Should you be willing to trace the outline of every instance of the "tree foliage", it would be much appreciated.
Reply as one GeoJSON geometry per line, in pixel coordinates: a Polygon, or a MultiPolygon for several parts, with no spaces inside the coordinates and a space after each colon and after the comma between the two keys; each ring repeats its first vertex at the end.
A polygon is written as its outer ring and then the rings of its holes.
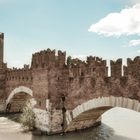
{"type": "Polygon", "coordinates": [[[68,56],[67,59],[67,65],[71,65],[72,58],[71,57],[71,56],[68,56]]]}
{"type": "Polygon", "coordinates": [[[35,125],[35,113],[33,112],[33,108],[30,102],[29,101],[25,104],[27,105],[23,108],[23,112],[20,117],[20,122],[22,123],[23,127],[25,127],[29,129],[29,130],[33,130],[35,125]]]}

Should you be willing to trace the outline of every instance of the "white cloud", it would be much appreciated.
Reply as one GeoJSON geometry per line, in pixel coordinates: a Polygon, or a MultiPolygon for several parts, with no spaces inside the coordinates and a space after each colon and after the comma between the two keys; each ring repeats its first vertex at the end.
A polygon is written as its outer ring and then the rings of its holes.
{"type": "Polygon", "coordinates": [[[131,0],[132,5],[133,4],[138,3],[140,3],[140,0],[131,0]]]}
{"type": "Polygon", "coordinates": [[[140,44],[140,40],[131,40],[129,43],[130,48],[132,46],[139,46],[140,44]]]}
{"type": "Polygon", "coordinates": [[[94,32],[100,34],[102,34],[106,36],[118,36],[118,37],[122,35],[140,35],[140,4],[135,4],[134,6],[130,8],[126,8],[122,10],[118,13],[111,13],[109,14],[98,22],[94,24],[91,25],[88,31],[90,32],[94,32]]]}

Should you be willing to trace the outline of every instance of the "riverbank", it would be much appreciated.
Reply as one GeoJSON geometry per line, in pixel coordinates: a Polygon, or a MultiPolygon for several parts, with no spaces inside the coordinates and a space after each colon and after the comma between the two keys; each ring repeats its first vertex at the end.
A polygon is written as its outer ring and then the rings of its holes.
{"type": "Polygon", "coordinates": [[[21,125],[20,123],[13,121],[6,117],[0,117],[0,133],[7,133],[11,132],[9,133],[14,132],[16,133],[23,132],[24,130],[21,125]]]}

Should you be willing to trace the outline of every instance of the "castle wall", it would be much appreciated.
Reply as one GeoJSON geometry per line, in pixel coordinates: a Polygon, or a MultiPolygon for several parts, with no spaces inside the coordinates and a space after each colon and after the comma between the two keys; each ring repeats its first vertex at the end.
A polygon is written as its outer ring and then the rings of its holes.
{"type": "MultiPolygon", "coordinates": [[[[60,90],[59,92],[60,86],[59,81],[61,81],[61,77],[63,77],[61,73],[62,73],[61,70],[65,65],[65,57],[66,53],[64,52],[58,51],[58,55],[55,54],[55,50],[51,51],[50,49],[45,50],[47,51],[42,51],[38,53],[35,53],[32,58],[32,65],[31,65],[33,77],[33,87],[34,95],[37,99],[39,103],[38,107],[40,106],[44,108],[46,107],[46,99],[50,99],[50,100],[52,103],[52,107],[59,108],[60,108],[61,101],[60,90]]],[[[62,91],[62,88],[61,89],[62,91]]]]}
{"type": "Polygon", "coordinates": [[[115,61],[110,60],[112,61],[110,61],[111,67],[111,77],[118,78],[120,78],[122,75],[122,59],[119,59],[115,61]]]}
{"type": "Polygon", "coordinates": [[[4,78],[6,82],[5,87],[5,93],[7,97],[11,91],[15,88],[19,86],[25,86],[30,88],[33,90],[33,94],[37,101],[37,105],[36,107],[44,109],[46,108],[46,99],[49,99],[52,104],[52,108],[58,109],[62,108],[62,96],[66,97],[65,105],[67,109],[72,109],[78,105],[90,99],[101,96],[109,96],[111,95],[118,96],[131,97],[129,98],[139,99],[140,94],[139,96],[140,78],[139,79],[140,60],[138,56],[133,60],[127,59],[127,66],[124,66],[124,76],[122,76],[122,58],[115,61],[111,61],[111,77],[108,77],[108,68],[105,61],[100,58],[96,57],[91,57],[93,56],[87,57],[87,61],[82,61],[78,59],[71,59],[69,64],[66,63],[66,53],[60,51],[56,55],[54,49],[52,52],[49,48],[48,50],[40,52],[33,54],[31,67],[25,65],[23,69],[19,69],[15,68],[6,70],[6,77],[4,78]]]}
{"type": "Polygon", "coordinates": [[[22,86],[28,87],[28,88],[32,89],[32,82],[33,78],[32,76],[32,72],[30,68],[26,68],[20,69],[15,68],[11,69],[7,69],[6,74],[6,79],[5,77],[6,83],[6,91],[7,97],[12,91],[13,90],[17,87],[22,86]]]}
{"type": "Polygon", "coordinates": [[[33,91],[33,95],[37,102],[37,103],[36,107],[38,108],[45,109],[46,107],[46,100],[48,97],[48,71],[44,69],[33,69],[32,72],[33,76],[32,87],[33,91]]]}
{"type": "Polygon", "coordinates": [[[135,57],[133,60],[129,58],[127,60],[127,66],[122,65],[122,58],[115,61],[111,60],[110,64],[111,70],[111,77],[108,76],[108,68],[105,60],[101,58],[97,57],[89,56],[86,61],[83,61],[78,59],[66,58],[66,53],[59,50],[57,54],[54,50],[47,49],[33,54],[32,59],[31,66],[26,65],[21,69],[14,68],[10,70],[3,61],[4,34],[0,32],[0,98],[1,102],[5,101],[8,97],[12,90],[19,86],[24,86],[29,88],[33,90],[33,95],[37,102],[36,108],[37,107],[42,109],[46,109],[46,100],[49,99],[52,104],[53,109],[62,109],[62,97],[65,96],[65,105],[66,109],[72,109],[78,105],[90,99],[101,96],[111,96],[109,95],[127,97],[135,99],[140,100],[140,91],[139,93],[140,85],[140,57],[135,57]],[[122,67],[124,68],[122,72],[122,67]]]}
{"type": "MultiPolygon", "coordinates": [[[[54,50],[49,49],[38,52],[32,55],[31,66],[25,65],[20,69],[15,68],[9,69],[3,61],[3,53],[4,35],[0,33],[0,111],[5,111],[6,100],[12,91],[19,86],[23,86],[27,87],[33,91],[33,96],[37,103],[35,107],[40,109],[47,110],[50,114],[50,121],[52,126],[52,130],[58,131],[58,128],[63,128],[61,127],[62,119],[62,107],[64,107],[68,110],[72,110],[79,105],[91,99],[98,97],[106,96],[107,97],[112,95],[116,97],[124,97],[134,99],[140,101],[140,57],[135,57],[133,60],[129,58],[127,60],[127,66],[123,66],[121,58],[115,61],[111,60],[110,62],[111,72],[111,77],[108,76],[108,68],[105,60],[98,57],[88,56],[86,62],[78,59],[66,58],[66,53],[59,50],[57,54],[54,50]],[[62,101],[62,97],[65,97],[65,102],[62,101]],[[46,101],[49,101],[49,108],[46,103],[46,101]],[[60,118],[56,121],[55,117],[60,118]]],[[[25,94],[27,93],[21,93],[23,94],[18,94],[11,99],[12,109],[11,111],[14,112],[22,108],[20,107],[23,106],[25,100],[30,97],[25,94]]],[[[44,119],[45,115],[42,114],[44,119]]]]}
{"type": "Polygon", "coordinates": [[[134,60],[128,59],[127,62],[127,66],[123,66],[124,73],[122,77],[122,58],[115,61],[111,61],[111,77],[108,77],[108,68],[106,64],[106,60],[102,60],[101,58],[89,56],[86,61],[82,61],[78,59],[71,59],[67,65],[66,60],[66,53],[59,51],[56,55],[55,50],[51,51],[49,48],[48,50],[40,52],[33,54],[32,60],[31,67],[25,65],[23,69],[7,69],[6,74],[6,92],[7,96],[12,90],[18,86],[25,86],[31,88],[34,96],[37,101],[36,107],[44,109],[46,108],[46,99],[49,99],[52,104],[52,108],[58,109],[62,109],[62,96],[65,96],[66,99],[65,104],[66,109],[72,109],[78,105],[90,99],[101,96],[109,96],[111,95],[116,96],[120,96],[132,98],[140,100],[139,96],[140,96],[139,90],[140,86],[139,70],[140,68],[140,60],[138,56],[134,60]]]}

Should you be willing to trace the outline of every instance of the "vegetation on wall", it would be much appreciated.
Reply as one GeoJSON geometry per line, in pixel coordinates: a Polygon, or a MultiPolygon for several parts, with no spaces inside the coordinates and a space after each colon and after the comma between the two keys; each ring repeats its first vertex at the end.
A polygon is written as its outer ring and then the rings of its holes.
{"type": "Polygon", "coordinates": [[[23,127],[24,127],[29,130],[33,130],[35,126],[35,113],[33,112],[33,108],[30,102],[31,101],[27,101],[26,105],[23,109],[23,112],[20,117],[20,123],[22,123],[23,127]]]}

